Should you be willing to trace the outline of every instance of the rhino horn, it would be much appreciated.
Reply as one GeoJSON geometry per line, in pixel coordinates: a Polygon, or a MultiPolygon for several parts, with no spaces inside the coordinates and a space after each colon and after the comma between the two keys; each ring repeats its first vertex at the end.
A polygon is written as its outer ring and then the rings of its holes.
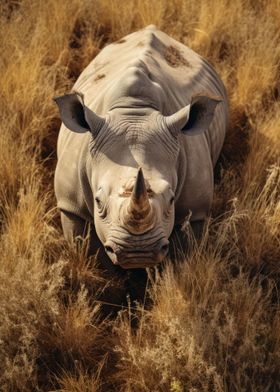
{"type": "Polygon", "coordinates": [[[125,219],[125,223],[132,232],[137,233],[141,233],[147,230],[152,227],[154,219],[153,217],[152,210],[147,191],[144,177],[143,172],[140,167],[137,174],[136,179],[129,202],[125,219]]]}
{"type": "Polygon", "coordinates": [[[139,168],[137,174],[136,179],[133,190],[131,195],[130,204],[131,209],[142,213],[142,216],[149,212],[151,208],[145,183],[143,172],[141,168],[139,168]]]}

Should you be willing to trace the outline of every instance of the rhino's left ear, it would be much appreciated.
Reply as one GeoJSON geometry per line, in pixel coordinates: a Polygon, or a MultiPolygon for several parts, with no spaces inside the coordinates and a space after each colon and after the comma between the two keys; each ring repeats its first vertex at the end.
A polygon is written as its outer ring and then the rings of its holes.
{"type": "Polygon", "coordinates": [[[73,132],[82,133],[90,131],[95,137],[105,123],[105,119],[99,116],[92,111],[84,105],[83,96],[79,93],[66,94],[66,95],[54,98],[54,100],[57,104],[59,109],[61,119],[65,126],[73,132]]]}
{"type": "Polygon", "coordinates": [[[193,97],[190,105],[184,107],[177,112],[172,115],[165,118],[166,124],[168,128],[172,134],[177,135],[181,132],[187,135],[197,135],[202,133],[208,129],[213,119],[215,110],[217,104],[223,100],[221,97],[211,96],[204,94],[200,94],[193,97]]]}

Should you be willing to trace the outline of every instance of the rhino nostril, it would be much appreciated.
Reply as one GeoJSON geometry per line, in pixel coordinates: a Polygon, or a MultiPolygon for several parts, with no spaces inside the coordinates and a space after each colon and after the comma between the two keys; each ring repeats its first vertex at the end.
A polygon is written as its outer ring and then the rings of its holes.
{"type": "Polygon", "coordinates": [[[110,246],[105,246],[105,251],[108,253],[114,253],[114,251],[112,247],[110,246]]]}
{"type": "Polygon", "coordinates": [[[163,245],[161,248],[161,252],[166,252],[167,253],[169,249],[169,245],[167,244],[163,245]]]}

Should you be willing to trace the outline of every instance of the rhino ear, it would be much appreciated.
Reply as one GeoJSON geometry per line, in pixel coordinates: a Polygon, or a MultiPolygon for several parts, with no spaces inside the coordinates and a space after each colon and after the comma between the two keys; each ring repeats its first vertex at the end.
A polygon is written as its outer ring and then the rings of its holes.
{"type": "Polygon", "coordinates": [[[99,116],[92,111],[84,105],[83,98],[81,94],[76,93],[66,94],[66,95],[54,98],[54,100],[58,106],[60,114],[61,119],[65,126],[73,132],[82,133],[89,131],[91,131],[94,137],[96,136],[105,123],[105,119],[99,116]]]}
{"type": "Polygon", "coordinates": [[[218,103],[222,101],[222,97],[216,97],[203,94],[204,95],[200,94],[193,97],[191,101],[191,104],[184,107],[177,112],[172,115],[165,118],[167,126],[172,134],[177,135],[181,132],[187,135],[197,135],[202,133],[208,129],[213,119],[214,115],[215,109],[218,103]]]}

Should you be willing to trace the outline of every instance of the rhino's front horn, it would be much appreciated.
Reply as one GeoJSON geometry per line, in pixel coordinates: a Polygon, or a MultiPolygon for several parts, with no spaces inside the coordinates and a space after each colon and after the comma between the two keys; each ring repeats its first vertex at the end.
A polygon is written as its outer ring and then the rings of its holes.
{"type": "Polygon", "coordinates": [[[125,220],[125,224],[131,232],[136,233],[142,233],[153,227],[154,219],[148,195],[142,170],[143,169],[139,168],[134,186],[129,202],[126,213],[125,220]]]}
{"type": "Polygon", "coordinates": [[[141,218],[145,217],[149,212],[151,208],[146,187],[142,169],[140,168],[139,167],[134,186],[131,196],[130,203],[130,209],[131,213],[135,213],[137,215],[141,218]]]}

